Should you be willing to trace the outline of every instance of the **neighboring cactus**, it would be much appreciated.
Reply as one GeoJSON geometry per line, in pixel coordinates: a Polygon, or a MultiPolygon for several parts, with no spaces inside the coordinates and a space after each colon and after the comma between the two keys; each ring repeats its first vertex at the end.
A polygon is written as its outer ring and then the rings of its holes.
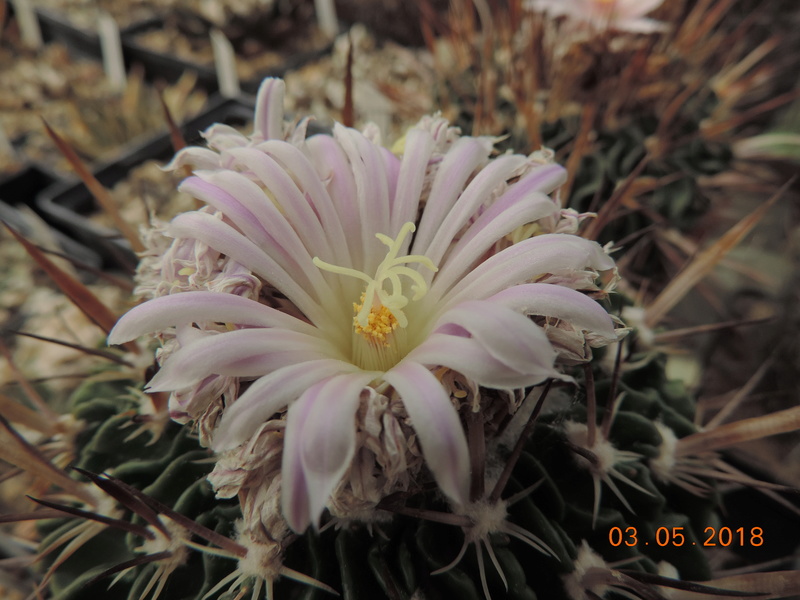
{"type": "Polygon", "coordinates": [[[437,100],[456,125],[475,134],[499,136],[503,148],[536,150],[542,146],[552,148],[571,174],[561,194],[569,208],[599,212],[598,219],[583,230],[587,238],[620,243],[617,260],[630,251],[635,257],[625,257],[620,271],[635,286],[656,294],[687,255],[686,246],[657,236],[668,228],[678,235],[690,235],[697,225],[705,232],[719,209],[709,201],[712,194],[736,193],[740,187],[763,185],[769,174],[732,158],[737,147],[743,156],[761,140],[757,134],[781,106],[796,99],[797,90],[791,90],[798,38],[791,29],[796,10],[784,22],[779,1],[756,4],[726,0],[687,2],[579,0],[512,0],[502,4],[454,0],[447,19],[428,38],[438,77],[437,100]]]}
{"type": "MultiPolygon", "coordinates": [[[[583,386],[533,390],[527,404],[543,400],[543,414],[522,434],[522,423],[509,422],[489,458],[494,480],[507,461],[517,461],[501,497],[512,500],[481,533],[479,516],[492,510],[454,516],[436,490],[396,495],[380,503],[388,517],[370,526],[349,523],[298,538],[288,546],[285,567],[314,578],[341,592],[345,598],[411,598],[473,598],[587,598],[612,583],[641,598],[660,597],[653,584],[681,589],[685,580],[706,580],[711,573],[702,545],[707,527],[720,528],[719,499],[708,476],[702,478],[702,495],[693,495],[661,479],[662,472],[653,467],[666,440],[665,430],[681,439],[694,433],[692,399],[679,385],[664,378],[662,360],[656,356],[625,372],[616,385],[614,375],[597,371],[596,392],[602,399],[615,385],[621,394],[612,420],[601,412],[599,422],[611,422],[608,439],[615,451],[632,453],[615,465],[624,480],[611,487],[594,488],[587,455],[599,446],[581,447],[578,424],[586,424],[587,401],[583,386]],[[625,576],[579,579],[587,566],[624,562],[625,576]],[[627,528],[635,527],[639,545],[627,547],[633,535],[627,528]],[[507,445],[522,439],[519,454],[507,445]],[[676,531],[685,537],[685,544],[677,545],[676,531]],[[588,586],[583,596],[575,595],[582,584],[588,586]],[[599,489],[599,505],[592,507],[599,489]]],[[[229,585],[217,585],[234,571],[236,556],[227,548],[217,549],[222,539],[235,537],[241,512],[236,502],[216,499],[206,476],[211,472],[210,452],[200,447],[187,428],[169,424],[158,440],[142,436],[128,440],[122,432],[140,405],[126,396],[131,380],[111,384],[89,382],[78,389],[71,400],[71,414],[84,425],[76,439],[77,467],[107,490],[122,490],[116,498],[129,496],[114,481],[118,480],[143,491],[177,544],[161,544],[143,539],[141,531],[153,518],[141,507],[105,515],[131,524],[128,533],[100,524],[77,552],[57,568],[47,588],[59,600],[101,597],[110,599],[145,598],[163,583],[162,598],[202,599],[216,586],[221,598],[229,585]],[[129,560],[133,566],[111,587],[97,575],[129,560]],[[195,522],[200,535],[192,537],[193,528],[171,518],[172,510],[195,522]],[[141,565],[163,547],[172,555],[141,565]],[[219,534],[205,545],[203,527],[219,534]],[[96,477],[89,472],[109,472],[114,478],[96,477]]],[[[77,526],[74,519],[43,521],[40,528],[43,549],[77,526]]],[[[323,597],[327,596],[283,577],[274,588],[274,598],[323,597]]],[[[483,506],[498,505],[486,491],[483,506]]],[[[733,597],[732,591],[716,591],[717,596],[733,597]]],[[[598,441],[605,436],[602,423],[597,429],[598,441]]],[[[251,579],[240,584],[244,590],[255,584],[251,579]]]]}

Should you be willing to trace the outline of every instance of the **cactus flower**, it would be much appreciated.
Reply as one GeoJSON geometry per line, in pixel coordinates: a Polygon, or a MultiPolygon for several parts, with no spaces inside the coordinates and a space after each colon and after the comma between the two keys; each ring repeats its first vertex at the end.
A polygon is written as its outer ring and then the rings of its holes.
{"type": "Polygon", "coordinates": [[[156,297],[124,314],[108,338],[115,345],[150,332],[173,332],[177,347],[164,358],[160,372],[150,381],[148,390],[180,392],[216,377],[234,378],[241,389],[237,398],[223,407],[211,435],[211,447],[221,453],[245,444],[271,419],[285,419],[282,465],[282,511],[289,525],[298,533],[317,521],[338,484],[361,452],[357,423],[359,408],[374,391],[396,400],[415,433],[426,464],[443,493],[457,505],[468,502],[470,463],[457,392],[447,386],[445,373],[456,372],[474,388],[521,389],[561,375],[557,368],[558,346],[548,337],[551,330],[587,345],[601,345],[616,339],[613,322],[603,307],[583,292],[594,290],[597,273],[614,269],[614,262],[597,243],[557,230],[569,216],[550,195],[565,181],[564,169],[537,157],[507,154],[492,159],[493,145],[489,138],[462,137],[441,118],[426,118],[408,132],[401,156],[387,150],[372,127],[362,133],[337,124],[330,135],[305,136],[305,125],[285,126],[282,112],[283,82],[267,79],[259,94],[254,134],[248,137],[219,127],[206,134],[211,149],[187,149],[174,163],[201,166],[180,187],[209,206],[177,216],[166,231],[182,247],[189,243],[220,277],[232,262],[264,283],[259,299],[198,287],[156,297]],[[538,234],[512,244],[509,235],[532,222],[538,234]]]}
{"type": "Polygon", "coordinates": [[[611,29],[636,33],[650,33],[665,29],[666,25],[658,21],[643,17],[647,14],[660,6],[664,0],[528,0],[527,4],[528,10],[546,12],[553,17],[566,16],[573,20],[585,22],[598,29],[611,29]]]}

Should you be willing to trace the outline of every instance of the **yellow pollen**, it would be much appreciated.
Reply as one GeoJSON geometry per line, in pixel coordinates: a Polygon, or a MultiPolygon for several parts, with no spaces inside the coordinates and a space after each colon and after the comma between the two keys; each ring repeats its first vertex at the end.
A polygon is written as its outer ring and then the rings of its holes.
{"type": "Polygon", "coordinates": [[[353,325],[355,332],[362,335],[368,342],[379,343],[386,347],[390,346],[387,338],[398,326],[398,321],[388,308],[384,306],[377,307],[373,305],[367,317],[367,325],[363,327],[359,321],[359,315],[362,309],[366,294],[362,294],[361,299],[361,304],[353,303],[353,307],[356,314],[353,319],[353,325]]]}
{"type": "MultiPolygon", "coordinates": [[[[374,278],[355,269],[334,265],[323,261],[317,257],[312,258],[314,265],[323,270],[360,279],[368,285],[361,297],[361,304],[353,304],[358,307],[354,323],[364,331],[382,331],[379,323],[383,323],[386,315],[392,318],[385,322],[391,324],[390,332],[397,327],[405,328],[409,322],[402,309],[411,301],[420,300],[427,292],[427,284],[419,272],[405,265],[409,263],[417,263],[435,272],[437,268],[428,257],[417,255],[397,256],[406,237],[416,229],[412,222],[407,222],[401,228],[395,240],[379,232],[375,235],[388,249],[386,256],[378,266],[374,278]],[[411,289],[412,295],[410,300],[403,292],[400,276],[404,276],[411,281],[411,289]],[[386,282],[391,292],[383,287],[386,282]]],[[[368,333],[377,338],[376,334],[368,333]]]]}

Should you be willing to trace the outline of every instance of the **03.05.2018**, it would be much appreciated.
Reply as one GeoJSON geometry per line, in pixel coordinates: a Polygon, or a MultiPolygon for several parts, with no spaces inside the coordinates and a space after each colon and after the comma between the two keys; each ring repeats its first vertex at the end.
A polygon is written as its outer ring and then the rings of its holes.
{"type": "MultiPolygon", "coordinates": [[[[689,541],[684,533],[685,527],[658,527],[655,532],[655,538],[651,541],[659,546],[670,546],[679,547],[685,545],[700,545],[708,547],[719,546],[747,546],[758,547],[764,544],[764,533],[762,527],[755,527],[747,528],[741,527],[734,529],[727,527],[705,527],[704,532],[705,538],[702,542],[689,541]]],[[[651,540],[642,540],[636,527],[630,526],[625,528],[613,527],[609,530],[609,543],[615,547],[622,545],[633,547],[641,544],[649,545],[651,540]]]]}

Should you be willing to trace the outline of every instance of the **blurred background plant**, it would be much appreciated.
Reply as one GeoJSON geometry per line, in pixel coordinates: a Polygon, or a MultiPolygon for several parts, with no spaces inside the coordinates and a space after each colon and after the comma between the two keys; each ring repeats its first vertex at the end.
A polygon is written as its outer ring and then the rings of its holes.
{"type": "MultiPolygon", "coordinates": [[[[614,241],[628,294],[640,305],[650,305],[691,258],[780,188],[796,173],[800,106],[796,77],[800,52],[797,5],[781,1],[757,2],[726,0],[620,3],[620,7],[651,8],[649,32],[608,16],[608,28],[586,20],[586,5],[608,6],[602,2],[485,2],[455,1],[443,16],[422,0],[426,44],[433,57],[442,111],[469,132],[504,136],[509,147],[535,149],[542,144],[555,150],[557,159],[567,165],[572,177],[561,191],[571,208],[599,212],[583,233],[602,242],[614,241]]],[[[778,346],[785,374],[765,376],[773,401],[791,404],[799,391],[793,380],[797,362],[785,363],[796,344],[783,325],[793,317],[782,308],[797,297],[797,283],[791,275],[798,263],[796,185],[765,216],[746,246],[732,253],[667,315],[673,328],[774,316],[773,324],[683,339],[683,351],[693,347],[704,366],[703,390],[713,397],[745,382],[770,347],[778,346]],[[743,343],[742,335],[757,340],[758,351],[743,343]]],[[[676,358],[689,382],[699,386],[697,365],[676,358]]]]}

